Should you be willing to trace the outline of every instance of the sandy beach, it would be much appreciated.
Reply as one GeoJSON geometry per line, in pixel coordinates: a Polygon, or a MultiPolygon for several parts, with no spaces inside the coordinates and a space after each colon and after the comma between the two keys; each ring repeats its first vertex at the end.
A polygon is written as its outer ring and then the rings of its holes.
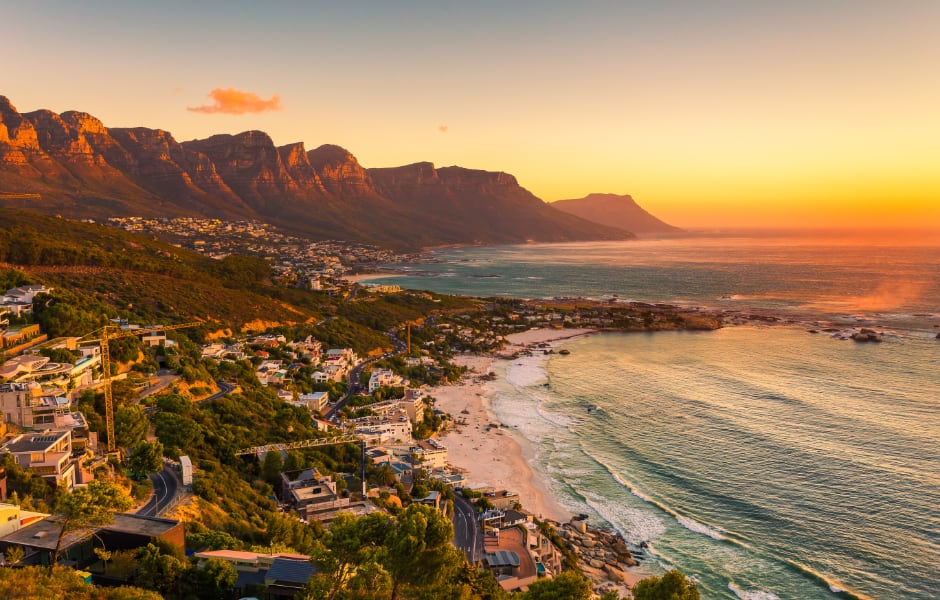
{"type": "Polygon", "coordinates": [[[386,272],[374,272],[370,273],[363,273],[351,275],[345,275],[342,277],[351,283],[357,283],[366,282],[374,280],[382,280],[380,279],[399,276],[401,274],[386,272]]]}
{"type": "MultiPolygon", "coordinates": [[[[492,391],[482,377],[489,373],[495,359],[487,356],[464,355],[456,358],[455,362],[468,368],[468,373],[459,384],[434,388],[428,392],[437,400],[436,407],[452,415],[459,424],[440,437],[448,449],[449,463],[464,470],[470,486],[491,486],[517,492],[524,508],[539,516],[561,522],[567,522],[572,515],[546,491],[545,482],[533,472],[528,464],[534,453],[528,441],[513,431],[490,425],[499,425],[491,410],[492,391]]],[[[556,341],[594,332],[589,329],[534,329],[506,337],[509,344],[505,350],[511,353],[522,349],[527,345],[556,341]]]]}

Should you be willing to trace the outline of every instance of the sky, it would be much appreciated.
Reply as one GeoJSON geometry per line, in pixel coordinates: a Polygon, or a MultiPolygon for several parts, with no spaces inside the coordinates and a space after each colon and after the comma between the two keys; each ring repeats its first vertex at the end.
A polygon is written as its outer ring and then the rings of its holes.
{"type": "Polygon", "coordinates": [[[593,192],[629,194],[654,215],[680,227],[908,227],[940,224],[940,2],[933,0],[792,0],[522,1],[268,1],[219,0],[142,2],[119,0],[3,2],[5,60],[0,63],[0,91],[22,112],[40,109],[86,111],[112,127],[141,126],[168,130],[180,141],[256,129],[266,131],[278,145],[302,141],[309,150],[327,142],[348,148],[364,167],[390,167],[422,161],[512,173],[521,185],[546,201],[581,197],[593,192]]]}

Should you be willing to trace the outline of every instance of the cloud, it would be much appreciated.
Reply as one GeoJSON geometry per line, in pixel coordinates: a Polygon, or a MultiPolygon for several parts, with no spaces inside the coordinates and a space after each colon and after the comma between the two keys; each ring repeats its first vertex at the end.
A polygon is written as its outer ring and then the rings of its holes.
{"type": "Polygon", "coordinates": [[[443,124],[438,126],[438,129],[441,134],[446,133],[448,130],[448,126],[443,124]]]}
{"type": "Polygon", "coordinates": [[[214,100],[214,104],[192,107],[187,107],[188,111],[211,114],[218,113],[238,115],[248,113],[259,113],[269,111],[277,111],[281,109],[279,95],[273,95],[269,100],[264,100],[254,93],[237,90],[233,88],[224,89],[216,88],[210,92],[209,96],[214,100]]]}

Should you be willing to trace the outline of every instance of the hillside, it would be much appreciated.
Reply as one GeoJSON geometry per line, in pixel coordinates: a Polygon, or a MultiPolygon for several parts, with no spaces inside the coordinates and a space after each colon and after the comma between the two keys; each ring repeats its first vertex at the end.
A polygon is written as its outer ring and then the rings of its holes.
{"type": "Polygon", "coordinates": [[[364,169],[349,151],[328,144],[308,151],[301,142],[278,146],[261,130],[178,143],[168,131],[143,128],[109,128],[91,114],[73,111],[58,114],[44,109],[20,114],[8,99],[0,95],[0,192],[41,194],[41,199],[0,198],[2,206],[28,208],[69,217],[101,219],[114,216],[200,216],[230,219],[254,219],[276,225],[290,232],[315,239],[342,239],[371,242],[405,250],[444,244],[548,242],[631,238],[631,233],[561,212],[529,193],[510,174],[451,167],[437,169],[430,163],[378,169],[364,169]]]}
{"type": "MultiPolygon", "coordinates": [[[[462,299],[426,299],[414,295],[374,299],[368,303],[368,310],[352,311],[350,305],[321,293],[274,286],[270,280],[270,267],[262,259],[233,255],[219,261],[156,240],[109,227],[52,217],[29,211],[0,209],[0,273],[18,272],[31,282],[41,282],[56,289],[44,319],[55,326],[49,336],[85,334],[105,323],[104,318],[124,318],[140,324],[200,321],[206,323],[200,336],[243,330],[260,330],[272,327],[305,326],[323,342],[354,346],[360,352],[367,353],[391,346],[384,330],[396,324],[425,315],[430,310],[451,304],[468,305],[473,301],[462,299]]],[[[9,287],[20,284],[9,280],[9,287]]]]}
{"type": "Polygon", "coordinates": [[[551,203],[551,206],[559,210],[598,224],[605,224],[636,233],[677,233],[682,231],[680,228],[667,224],[640,207],[630,195],[603,194],[595,193],[579,199],[562,200],[551,203]]]}

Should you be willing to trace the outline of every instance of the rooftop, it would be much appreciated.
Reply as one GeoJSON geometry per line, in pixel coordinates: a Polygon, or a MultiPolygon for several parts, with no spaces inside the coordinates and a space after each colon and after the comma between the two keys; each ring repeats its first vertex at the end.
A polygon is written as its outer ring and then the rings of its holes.
{"type": "Polygon", "coordinates": [[[497,551],[485,553],[485,559],[488,565],[492,567],[508,566],[515,567],[520,567],[520,559],[518,554],[514,551],[498,550],[497,551]]]}
{"type": "Polygon", "coordinates": [[[70,431],[47,431],[36,434],[24,434],[15,438],[5,446],[10,453],[21,453],[45,451],[64,437],[70,435],[70,431]]]}

